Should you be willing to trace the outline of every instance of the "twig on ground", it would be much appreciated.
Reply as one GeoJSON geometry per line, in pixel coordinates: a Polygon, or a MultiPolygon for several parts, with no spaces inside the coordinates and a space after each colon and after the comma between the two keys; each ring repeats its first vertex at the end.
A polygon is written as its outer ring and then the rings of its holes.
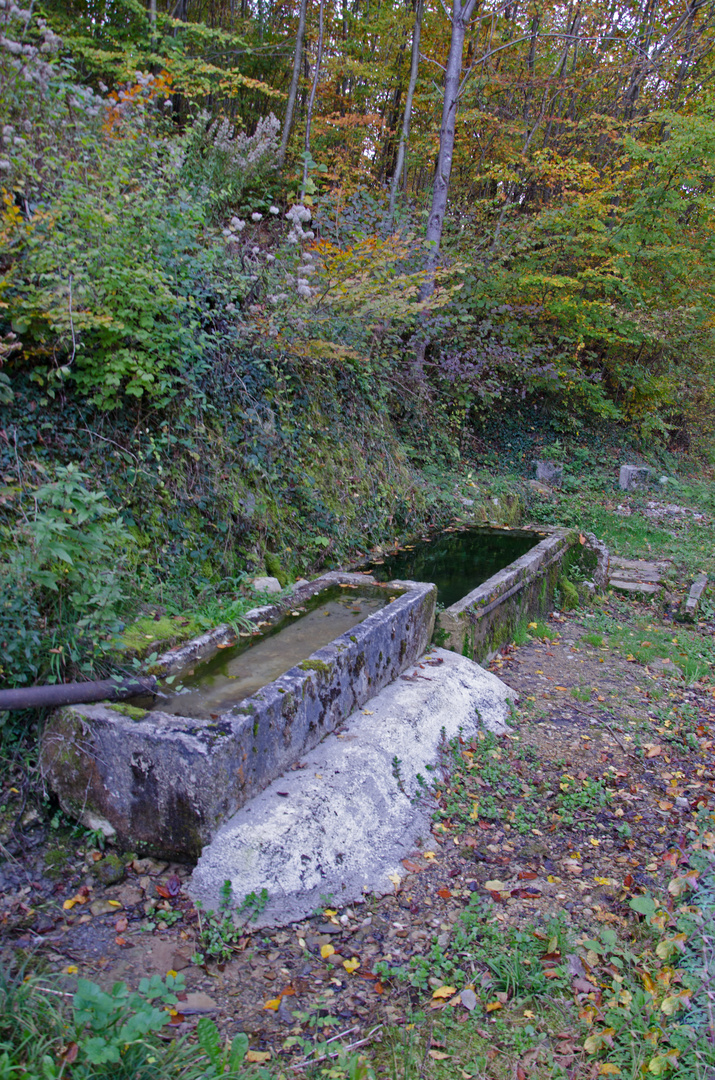
{"type": "MultiPolygon", "coordinates": [[[[325,1060],[335,1058],[339,1056],[339,1051],[328,1053],[316,1058],[309,1058],[298,1064],[291,1066],[293,1071],[297,1071],[301,1070],[325,1060]]],[[[368,1043],[383,1026],[381,1023],[374,1028],[362,1039],[348,1045],[342,1048],[343,1052],[348,1052],[368,1043]]],[[[357,1030],[356,1026],[344,1032],[338,1034],[327,1040],[326,1045],[357,1030]]]]}

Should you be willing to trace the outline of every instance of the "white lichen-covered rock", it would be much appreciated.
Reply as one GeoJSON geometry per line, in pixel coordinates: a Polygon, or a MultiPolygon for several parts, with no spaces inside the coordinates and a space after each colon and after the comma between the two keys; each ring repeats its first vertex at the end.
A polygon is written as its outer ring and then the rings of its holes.
{"type": "Polygon", "coordinates": [[[273,593],[280,593],[282,589],[281,585],[277,578],[270,576],[261,576],[253,579],[251,585],[254,592],[273,593]]]}

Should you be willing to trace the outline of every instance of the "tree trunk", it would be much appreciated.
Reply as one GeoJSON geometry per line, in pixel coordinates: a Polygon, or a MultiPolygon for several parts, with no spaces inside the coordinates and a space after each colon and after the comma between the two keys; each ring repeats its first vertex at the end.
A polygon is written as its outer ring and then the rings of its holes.
{"type": "Polygon", "coordinates": [[[409,137],[413,99],[418,75],[419,63],[419,53],[423,7],[423,0],[417,0],[415,10],[415,20],[413,29],[410,77],[405,105],[402,128],[398,147],[396,164],[391,183],[389,210],[390,219],[393,218],[400,179],[404,166],[406,149],[409,137]]]}
{"type": "Polygon", "coordinates": [[[304,149],[304,162],[300,201],[303,202],[305,195],[310,157],[310,138],[314,103],[321,72],[324,31],[324,0],[320,0],[319,11],[319,24],[316,59],[314,75],[307,107],[304,149]]]}
{"type": "Polygon", "coordinates": [[[306,18],[307,0],[300,0],[299,22],[295,50],[292,76],[283,128],[282,137],[278,155],[278,163],[279,169],[283,167],[292,124],[300,72],[300,67],[306,18]]]}
{"type": "Polygon", "coordinates": [[[450,46],[445,74],[443,108],[440,135],[440,146],[433,188],[431,208],[426,231],[428,250],[425,279],[419,294],[421,301],[430,297],[434,290],[434,275],[439,258],[441,241],[446,211],[453,158],[455,137],[455,124],[460,88],[464,42],[467,25],[476,4],[476,0],[468,0],[464,5],[458,0],[453,0],[451,20],[452,26],[450,46]]]}

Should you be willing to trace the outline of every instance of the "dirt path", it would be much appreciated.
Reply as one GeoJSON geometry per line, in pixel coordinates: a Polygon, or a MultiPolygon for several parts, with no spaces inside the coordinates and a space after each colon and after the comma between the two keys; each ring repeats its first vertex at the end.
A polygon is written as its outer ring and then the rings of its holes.
{"type": "MultiPolygon", "coordinates": [[[[689,685],[676,665],[696,656],[698,637],[710,644],[712,627],[685,631],[647,605],[612,597],[601,606],[534,626],[525,645],[508,649],[490,667],[520,695],[512,735],[445,748],[437,777],[439,820],[404,864],[409,873],[396,894],[345,909],[334,908],[330,897],[314,919],[276,931],[244,932],[227,963],[193,964],[201,918],[182,891],[190,868],[147,860],[123,860],[113,884],[102,884],[97,875],[111,872],[110,860],[62,823],[54,830],[39,811],[24,807],[21,769],[4,790],[0,916],[5,961],[30,954],[32,966],[64,975],[70,990],[78,974],[106,986],[120,979],[135,987],[145,974],[183,971],[188,993],[175,1029],[189,1032],[200,1015],[211,1014],[228,1034],[247,1031],[253,1047],[287,1063],[303,1055],[305,1049],[283,1048],[287,1036],[313,1037],[321,1017],[333,1017],[347,1044],[400,1025],[444,983],[462,914],[483,897],[490,922],[501,928],[548,927],[558,920],[565,931],[589,935],[609,926],[627,938],[635,922],[629,899],[665,887],[696,828],[697,811],[713,797],[715,691],[708,675],[689,685]],[[636,651],[650,650],[648,664],[639,663],[636,651]]],[[[551,1048],[562,1068],[574,1070],[583,1057],[575,1037],[551,1048]]],[[[492,1015],[485,1013],[481,1036],[503,1056],[492,1015]]],[[[468,973],[477,992],[490,993],[486,969],[468,973]]]]}

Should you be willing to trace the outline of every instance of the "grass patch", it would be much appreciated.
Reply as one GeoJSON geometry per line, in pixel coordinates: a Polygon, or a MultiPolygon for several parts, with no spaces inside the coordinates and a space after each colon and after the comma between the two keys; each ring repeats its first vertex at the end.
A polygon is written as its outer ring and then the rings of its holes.
{"type": "Polygon", "coordinates": [[[611,635],[611,646],[624,652],[639,664],[646,665],[664,661],[681,671],[685,679],[691,683],[710,675],[715,664],[715,644],[698,633],[679,627],[674,634],[671,628],[659,628],[645,621],[639,621],[631,626],[620,625],[611,635]]]}

